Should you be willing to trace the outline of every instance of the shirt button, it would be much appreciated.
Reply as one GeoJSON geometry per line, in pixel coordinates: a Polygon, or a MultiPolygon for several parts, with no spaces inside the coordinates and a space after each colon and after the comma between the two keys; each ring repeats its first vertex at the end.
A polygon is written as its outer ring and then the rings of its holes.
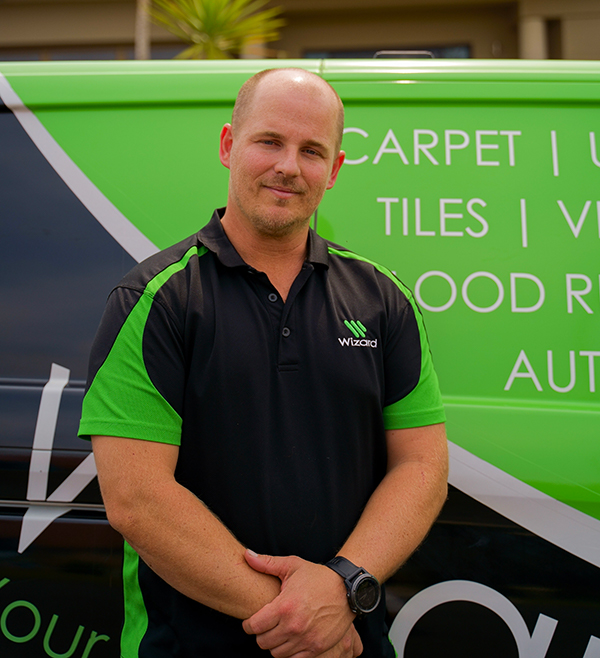
{"type": "Polygon", "coordinates": [[[277,294],[273,293],[270,293],[268,296],[268,300],[272,302],[276,302],[278,299],[278,298],[277,294]]]}
{"type": "Polygon", "coordinates": [[[282,330],[282,334],[284,337],[288,337],[289,336],[291,332],[289,328],[288,327],[284,327],[282,330]]]}

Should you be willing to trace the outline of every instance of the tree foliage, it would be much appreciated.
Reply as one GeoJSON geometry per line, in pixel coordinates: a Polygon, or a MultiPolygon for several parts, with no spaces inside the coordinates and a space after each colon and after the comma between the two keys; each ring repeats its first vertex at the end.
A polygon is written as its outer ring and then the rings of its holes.
{"type": "Polygon", "coordinates": [[[170,32],[191,45],[176,57],[184,59],[225,59],[239,55],[245,46],[273,41],[279,38],[279,30],[286,22],[280,17],[282,9],[278,7],[263,9],[269,0],[154,0],[149,12],[153,20],[167,28],[170,32]]]}

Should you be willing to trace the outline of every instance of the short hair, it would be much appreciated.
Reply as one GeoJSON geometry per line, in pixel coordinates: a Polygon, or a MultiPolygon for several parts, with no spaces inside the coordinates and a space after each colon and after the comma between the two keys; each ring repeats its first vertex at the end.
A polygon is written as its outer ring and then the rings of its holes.
{"type": "Polygon", "coordinates": [[[344,106],[336,90],[325,80],[316,74],[301,68],[287,67],[262,70],[251,77],[243,84],[238,93],[234,106],[232,116],[232,126],[235,132],[236,126],[240,125],[252,102],[257,88],[262,79],[271,74],[281,71],[295,71],[300,72],[318,80],[327,88],[331,91],[338,107],[336,130],[336,154],[340,149],[343,135],[344,121],[344,106]]]}

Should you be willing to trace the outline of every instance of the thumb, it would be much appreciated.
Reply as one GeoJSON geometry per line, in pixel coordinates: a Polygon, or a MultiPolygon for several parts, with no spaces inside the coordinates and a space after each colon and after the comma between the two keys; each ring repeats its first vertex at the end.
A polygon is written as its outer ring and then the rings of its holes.
{"type": "Polygon", "coordinates": [[[250,567],[259,572],[278,577],[282,581],[290,575],[295,569],[294,560],[294,556],[279,557],[281,556],[259,555],[250,549],[246,549],[245,554],[245,558],[250,567]]]}

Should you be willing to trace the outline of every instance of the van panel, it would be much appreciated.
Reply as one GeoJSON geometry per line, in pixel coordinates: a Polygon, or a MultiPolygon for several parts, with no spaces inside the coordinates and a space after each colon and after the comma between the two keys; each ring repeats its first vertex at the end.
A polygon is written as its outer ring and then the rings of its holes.
{"type": "Polygon", "coordinates": [[[528,655],[534,627],[539,656],[593,658],[600,650],[600,441],[600,259],[600,112],[600,65],[594,62],[408,61],[237,61],[222,62],[2,63],[0,71],[0,162],[2,271],[0,345],[0,548],[5,556],[0,574],[0,653],[18,657],[48,655],[43,642],[54,614],[59,616],[48,646],[65,652],[79,625],[85,629],[72,655],[117,656],[120,612],[119,537],[107,526],[87,444],[75,438],[90,345],[109,290],[138,259],[194,233],[226,199],[227,173],[218,162],[218,137],[242,82],[263,67],[294,65],[322,74],[336,89],[346,104],[345,165],[337,184],[327,194],[312,223],[321,235],[388,266],[412,289],[424,313],[447,410],[452,466],[449,502],[423,545],[388,585],[391,638],[400,656],[415,658],[434,655],[503,657],[528,655]]]}

